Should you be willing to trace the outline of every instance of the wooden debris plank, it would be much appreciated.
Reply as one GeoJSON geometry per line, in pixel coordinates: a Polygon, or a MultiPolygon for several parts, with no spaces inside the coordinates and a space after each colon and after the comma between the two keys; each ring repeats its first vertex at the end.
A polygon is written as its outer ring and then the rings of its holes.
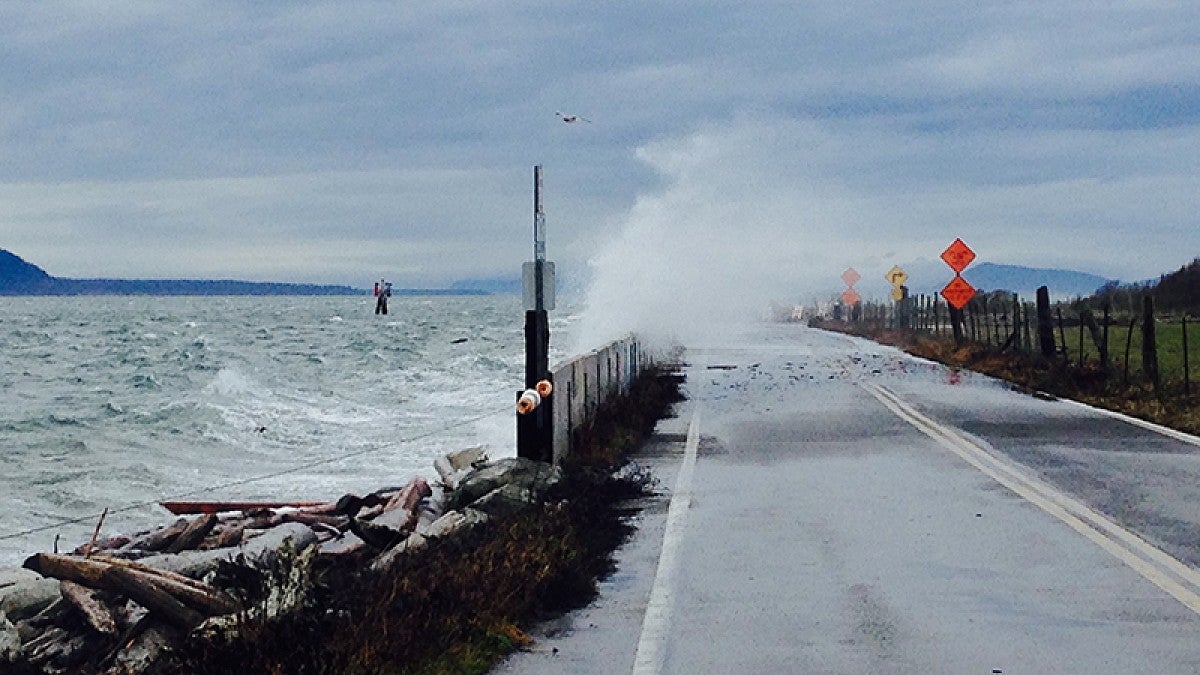
{"type": "Polygon", "coordinates": [[[105,635],[116,635],[117,628],[115,620],[111,611],[105,604],[96,598],[93,590],[72,581],[64,580],[59,582],[62,597],[81,614],[87,624],[96,632],[105,635]]]}
{"type": "Polygon", "coordinates": [[[311,508],[328,506],[328,502],[322,501],[161,501],[160,505],[175,515],[198,514],[212,514],[231,511],[249,511],[290,507],[297,508],[311,508]]]}

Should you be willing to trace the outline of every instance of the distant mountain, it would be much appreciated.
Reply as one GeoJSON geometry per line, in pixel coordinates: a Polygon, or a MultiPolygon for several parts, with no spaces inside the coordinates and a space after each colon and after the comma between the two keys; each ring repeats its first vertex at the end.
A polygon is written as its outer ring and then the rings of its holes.
{"type": "Polygon", "coordinates": [[[970,267],[962,274],[972,285],[985,290],[1007,290],[1032,297],[1038,287],[1047,286],[1053,296],[1088,296],[1093,294],[1104,285],[1114,281],[1094,274],[1070,270],[1033,268],[992,263],[981,263],[970,267]]]}
{"type": "Polygon", "coordinates": [[[7,294],[30,294],[37,293],[39,289],[49,288],[53,285],[54,279],[40,268],[25,261],[19,257],[6,250],[0,249],[0,293],[7,294]]]}
{"type": "MultiPolygon", "coordinates": [[[[1047,286],[1052,296],[1058,298],[1071,298],[1079,296],[1089,296],[1113,280],[1097,275],[1073,270],[1037,268],[988,262],[979,262],[971,265],[964,271],[963,277],[980,291],[1005,290],[1032,298],[1040,286],[1047,286]]],[[[938,293],[953,276],[953,272],[941,261],[934,262],[924,259],[902,266],[909,274],[911,293],[938,293]]]]}
{"type": "MultiPolygon", "coordinates": [[[[51,276],[39,267],[6,250],[0,249],[0,295],[253,295],[362,295],[371,291],[346,286],[224,280],[120,279],[74,279],[51,276]]],[[[395,295],[449,295],[480,294],[480,291],[445,289],[393,289],[395,295]]]]}

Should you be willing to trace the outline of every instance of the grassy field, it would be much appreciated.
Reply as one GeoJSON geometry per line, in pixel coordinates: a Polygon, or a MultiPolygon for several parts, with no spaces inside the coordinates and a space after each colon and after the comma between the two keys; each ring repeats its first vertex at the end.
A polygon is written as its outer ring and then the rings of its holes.
{"type": "MultiPolygon", "coordinates": [[[[1155,341],[1157,349],[1160,375],[1165,382],[1183,382],[1185,375],[1184,342],[1184,323],[1160,323],[1155,326],[1155,341]]],[[[1127,346],[1129,358],[1129,371],[1131,380],[1138,378],[1143,369],[1142,346],[1142,331],[1140,325],[1129,331],[1129,324],[1109,326],[1109,361],[1116,373],[1123,375],[1127,346]]],[[[1065,328],[1068,351],[1072,364],[1078,365],[1080,338],[1082,333],[1085,361],[1099,362],[1099,350],[1093,341],[1090,332],[1084,326],[1065,328]]],[[[1197,379],[1197,360],[1200,355],[1200,325],[1191,321],[1186,325],[1188,348],[1187,374],[1194,385],[1197,379]]]]}
{"type": "MultiPolygon", "coordinates": [[[[1189,394],[1183,391],[1183,367],[1182,332],[1179,324],[1158,324],[1156,332],[1163,386],[1158,392],[1141,378],[1140,330],[1135,329],[1130,351],[1130,376],[1128,384],[1123,379],[1124,348],[1129,341],[1127,323],[1124,330],[1110,330],[1110,350],[1113,356],[1113,364],[1107,377],[1100,368],[1094,346],[1084,368],[1078,368],[1079,331],[1075,326],[1065,329],[1071,359],[1069,365],[1010,349],[1002,351],[993,346],[976,343],[956,346],[949,334],[933,335],[905,330],[888,330],[866,324],[856,325],[837,321],[811,323],[816,327],[858,335],[900,348],[910,353],[954,367],[967,368],[1009,381],[1022,389],[1070,398],[1096,406],[1120,412],[1200,436],[1200,383],[1192,382],[1189,394]]],[[[1199,351],[1194,343],[1193,326],[1189,324],[1189,351],[1193,361],[1199,351]]],[[[1086,352],[1091,340],[1085,329],[1084,342],[1086,352]]]]}

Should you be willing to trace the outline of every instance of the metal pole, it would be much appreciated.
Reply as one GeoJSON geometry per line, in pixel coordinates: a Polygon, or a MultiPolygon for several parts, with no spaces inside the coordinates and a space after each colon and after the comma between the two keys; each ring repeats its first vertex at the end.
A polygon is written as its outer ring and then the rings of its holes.
{"type": "MultiPolygon", "coordinates": [[[[545,293],[546,239],[545,215],[542,203],[542,167],[537,164],[534,168],[534,193],[533,197],[534,227],[534,262],[533,287],[534,307],[525,312],[525,334],[526,352],[525,389],[534,389],[539,381],[552,379],[549,370],[549,332],[545,293]]],[[[517,417],[517,455],[521,457],[547,462],[553,461],[552,396],[547,396],[533,411],[517,417]]]]}

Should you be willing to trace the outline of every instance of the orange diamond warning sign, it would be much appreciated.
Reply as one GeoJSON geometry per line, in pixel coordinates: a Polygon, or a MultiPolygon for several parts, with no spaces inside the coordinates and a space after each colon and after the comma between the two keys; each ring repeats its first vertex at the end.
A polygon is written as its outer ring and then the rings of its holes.
{"type": "Polygon", "coordinates": [[[950,305],[957,309],[962,309],[974,295],[976,291],[967,281],[957,274],[948,285],[940,292],[950,305]]]}
{"type": "Polygon", "coordinates": [[[975,258],[975,254],[960,238],[956,238],[954,242],[939,256],[957,273],[961,273],[975,258]]]}
{"type": "Polygon", "coordinates": [[[857,292],[853,289],[848,289],[841,294],[841,301],[846,305],[855,305],[860,302],[861,298],[857,292]]]}

